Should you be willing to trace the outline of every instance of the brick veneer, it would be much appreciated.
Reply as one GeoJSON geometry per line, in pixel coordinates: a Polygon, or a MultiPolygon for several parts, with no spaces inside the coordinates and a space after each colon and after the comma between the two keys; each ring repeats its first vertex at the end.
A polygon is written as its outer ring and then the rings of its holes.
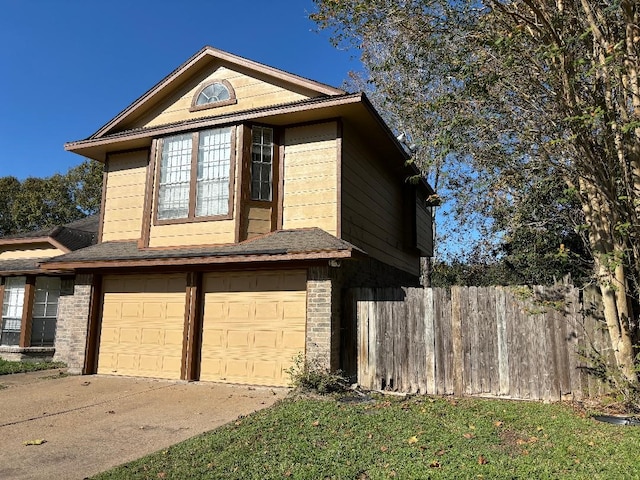
{"type": "Polygon", "coordinates": [[[69,373],[76,374],[81,374],[83,369],[86,349],[87,331],[90,309],[90,303],[93,275],[76,275],[73,295],[65,295],[60,297],[59,301],[54,360],[63,362],[67,364],[69,373]]]}
{"type": "Polygon", "coordinates": [[[307,281],[307,315],[306,338],[306,360],[321,368],[330,369],[337,368],[338,360],[333,353],[335,343],[339,346],[339,329],[335,328],[335,302],[331,300],[336,296],[336,286],[330,275],[330,268],[326,266],[309,267],[307,281]]]}

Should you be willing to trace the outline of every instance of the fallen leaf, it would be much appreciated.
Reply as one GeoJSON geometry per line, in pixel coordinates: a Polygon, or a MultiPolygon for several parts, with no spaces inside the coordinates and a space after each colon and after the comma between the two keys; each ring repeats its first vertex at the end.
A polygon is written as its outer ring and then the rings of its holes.
{"type": "Polygon", "coordinates": [[[475,437],[475,435],[471,433],[467,433],[463,434],[463,437],[467,439],[471,439],[475,437]]]}
{"type": "Polygon", "coordinates": [[[386,446],[381,446],[380,449],[382,452],[386,452],[388,449],[388,447],[386,446]]]}
{"type": "Polygon", "coordinates": [[[498,421],[494,422],[494,425],[497,427],[501,427],[503,424],[503,422],[501,421],[498,421]]]}
{"type": "Polygon", "coordinates": [[[286,470],[288,471],[284,472],[284,476],[286,477],[290,477],[292,474],[291,470],[286,470]]]}
{"type": "Polygon", "coordinates": [[[312,425],[316,427],[320,425],[320,422],[317,420],[313,422],[312,425]]]}
{"type": "Polygon", "coordinates": [[[592,441],[591,440],[588,444],[588,445],[593,447],[594,445],[595,447],[595,443],[592,441]]]}
{"type": "Polygon", "coordinates": [[[237,426],[241,425],[242,423],[242,421],[236,421],[235,424],[237,426]]]}
{"type": "Polygon", "coordinates": [[[410,444],[414,444],[418,442],[418,438],[416,436],[412,436],[412,437],[408,439],[408,443],[410,444]]]}
{"type": "Polygon", "coordinates": [[[23,444],[24,446],[37,445],[41,445],[47,442],[46,441],[45,439],[34,439],[36,440],[32,440],[24,441],[23,444]]]}
{"type": "Polygon", "coordinates": [[[488,460],[482,455],[481,454],[478,458],[478,464],[480,465],[484,465],[488,463],[488,460]]]}
{"type": "Polygon", "coordinates": [[[447,452],[443,449],[440,450],[435,453],[435,455],[440,456],[444,455],[447,452]]]}
{"type": "Polygon", "coordinates": [[[540,426],[538,426],[536,430],[539,432],[543,430],[544,430],[544,428],[540,426]]]}

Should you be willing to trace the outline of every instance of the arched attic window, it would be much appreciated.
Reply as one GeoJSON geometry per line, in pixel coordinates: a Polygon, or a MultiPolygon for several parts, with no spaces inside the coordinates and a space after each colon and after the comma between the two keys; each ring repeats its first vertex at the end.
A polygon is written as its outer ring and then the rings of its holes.
{"type": "Polygon", "coordinates": [[[197,90],[193,98],[190,111],[196,111],[211,108],[234,104],[237,103],[234,89],[227,80],[217,80],[207,83],[197,90]]]}

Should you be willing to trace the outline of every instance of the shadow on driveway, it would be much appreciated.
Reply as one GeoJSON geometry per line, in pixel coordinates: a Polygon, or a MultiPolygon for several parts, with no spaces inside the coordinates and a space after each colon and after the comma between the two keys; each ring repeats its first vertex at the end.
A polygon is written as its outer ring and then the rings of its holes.
{"type": "Polygon", "coordinates": [[[48,479],[82,479],[126,462],[133,460],[229,422],[236,418],[270,406],[287,394],[287,389],[239,386],[201,382],[193,383],[147,379],[103,376],[63,376],[56,370],[6,376],[0,376],[0,383],[6,387],[0,391],[0,478],[17,480],[48,479]],[[44,440],[42,444],[25,446],[25,442],[44,440]]]}

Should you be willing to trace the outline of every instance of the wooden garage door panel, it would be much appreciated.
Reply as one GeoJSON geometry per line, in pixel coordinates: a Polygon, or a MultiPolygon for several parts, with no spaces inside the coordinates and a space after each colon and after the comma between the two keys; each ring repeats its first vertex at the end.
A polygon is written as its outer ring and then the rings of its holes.
{"type": "Polygon", "coordinates": [[[205,380],[267,385],[286,385],[290,382],[285,370],[290,367],[294,356],[305,349],[306,301],[306,271],[292,271],[287,272],[261,272],[226,274],[209,274],[204,277],[205,299],[200,379],[205,380]]]}
{"type": "Polygon", "coordinates": [[[104,303],[97,373],[179,379],[181,370],[185,304],[186,279],[184,275],[148,275],[146,276],[107,276],[104,280],[104,303]]]}

